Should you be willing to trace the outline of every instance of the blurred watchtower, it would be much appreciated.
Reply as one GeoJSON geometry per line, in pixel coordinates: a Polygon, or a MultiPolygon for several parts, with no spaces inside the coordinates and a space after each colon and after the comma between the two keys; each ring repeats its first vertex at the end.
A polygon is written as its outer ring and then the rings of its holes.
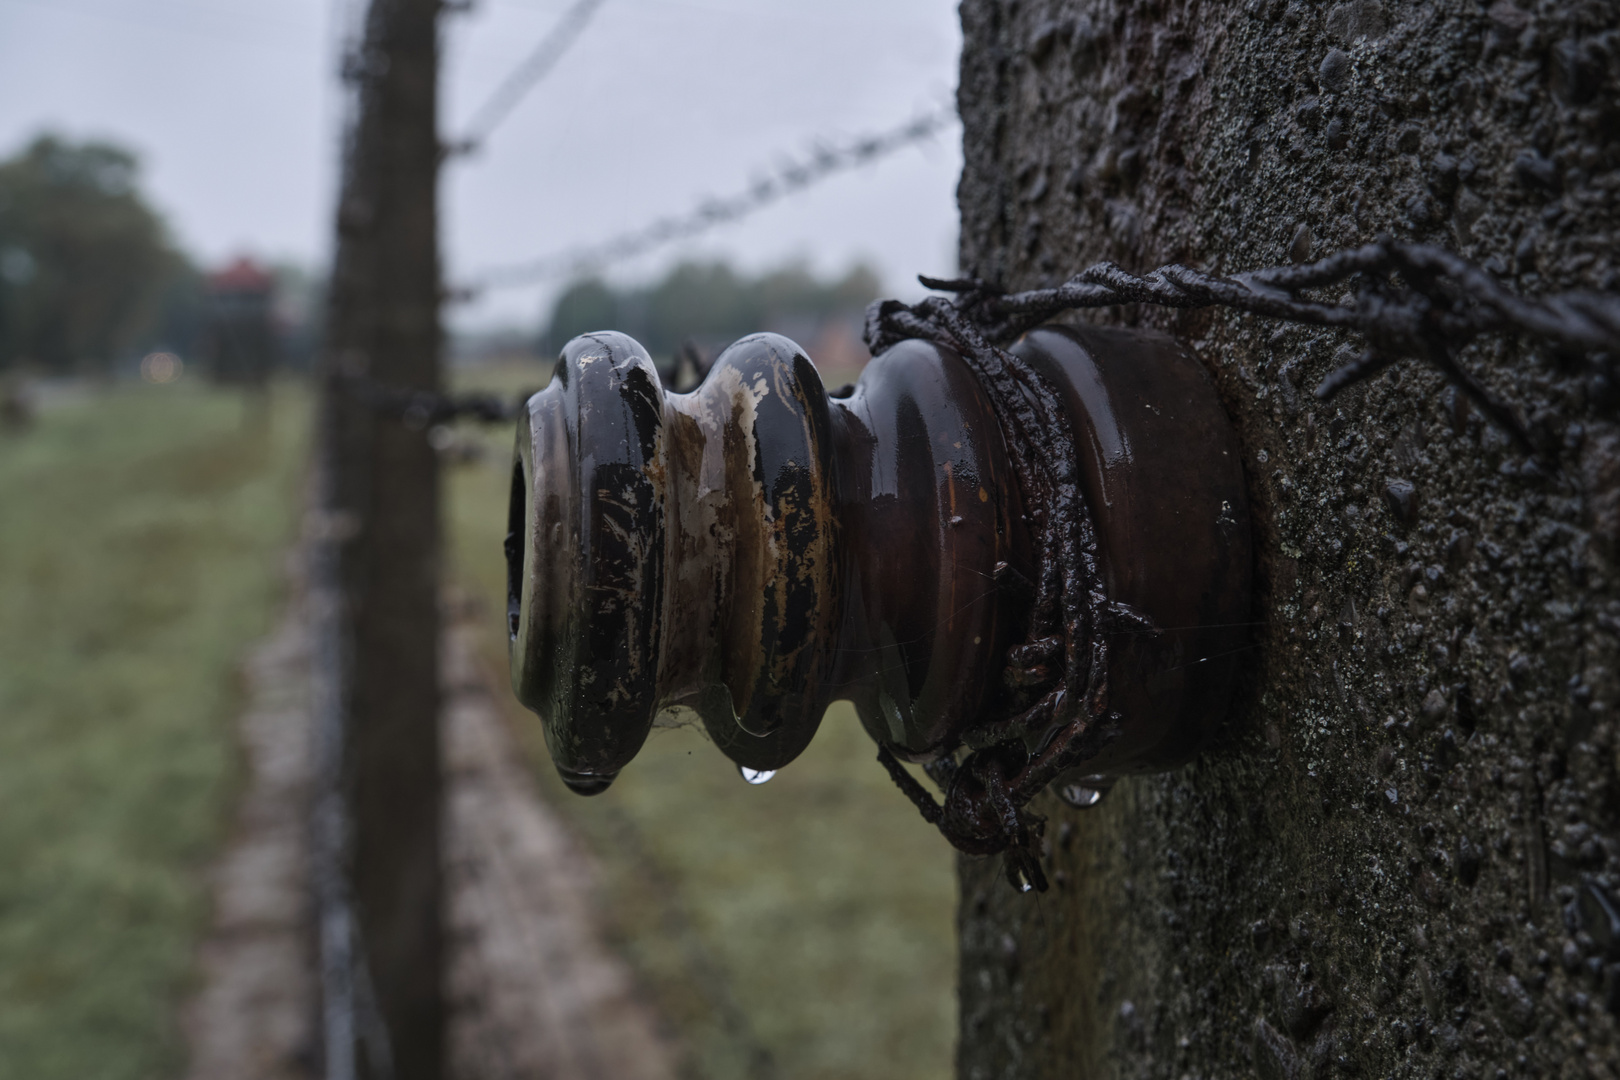
{"type": "Polygon", "coordinates": [[[209,275],[206,281],[208,304],[200,345],[200,358],[213,379],[220,383],[243,386],[251,390],[263,390],[278,359],[278,344],[272,319],[274,281],[271,275],[245,256],[209,275]]]}

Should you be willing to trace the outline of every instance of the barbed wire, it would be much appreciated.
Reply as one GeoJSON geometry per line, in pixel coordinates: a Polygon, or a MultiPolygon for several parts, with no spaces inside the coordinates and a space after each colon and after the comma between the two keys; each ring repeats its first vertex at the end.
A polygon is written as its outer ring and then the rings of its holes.
{"type": "Polygon", "coordinates": [[[1225,307],[1291,322],[1359,332],[1368,342],[1363,354],[1329,374],[1314,391],[1323,400],[1402,358],[1422,358],[1437,368],[1524,449],[1531,449],[1522,420],[1456,363],[1455,354],[1485,333],[1513,333],[1578,353],[1620,352],[1620,296],[1578,290],[1540,299],[1522,297],[1501,285],[1487,272],[1446,249],[1383,238],[1309,264],[1269,268],[1225,278],[1173,263],[1140,277],[1110,263],[1099,263],[1054,288],[1007,294],[976,281],[923,278],[925,286],[957,294],[959,309],[974,315],[992,339],[1008,340],[1063,311],[1135,303],[1181,308],[1225,307]],[[1335,303],[1311,299],[1301,293],[1354,280],[1360,280],[1350,301],[1335,303]]]}
{"type": "Polygon", "coordinates": [[[785,161],[741,191],[729,196],[708,198],[686,213],[667,216],[603,242],[577,247],[518,264],[487,270],[450,294],[453,299],[468,300],[489,289],[517,286],[592,271],[642,254],[666,244],[693,237],[746,216],[829,177],[873,162],[934,136],[957,118],[953,105],[928,111],[894,128],[844,141],[841,145],[817,144],[805,155],[785,161]]]}
{"type": "Polygon", "coordinates": [[[446,143],[446,156],[465,156],[476,152],[498,126],[510,115],[526,94],[549,74],[577,40],[605,0],[577,0],[563,14],[530,55],[502,81],[469,120],[461,137],[446,143]]]}
{"type": "Polygon", "coordinates": [[[934,772],[946,790],[942,807],[881,747],[879,758],[900,788],[957,848],[972,853],[1007,852],[1007,877],[1018,888],[1046,888],[1036,851],[1042,822],[1024,808],[1061,773],[1091,758],[1118,733],[1121,718],[1108,707],[1109,637],[1118,630],[1152,631],[1151,622],[1110,598],[1098,559],[1095,524],[1079,486],[1077,445],[1056,386],[1004,347],[1023,333],[1068,311],[1136,303],[1186,309],[1224,307],[1285,322],[1356,331],[1368,345],[1358,357],[1329,373],[1313,391],[1323,401],[1401,360],[1416,359],[1435,367],[1529,454],[1537,451],[1518,409],[1490,394],[1455,358],[1483,334],[1516,335],[1582,358],[1606,374],[1620,353],[1620,295],[1577,291],[1536,299],[1514,294],[1482,269],[1443,249],[1385,238],[1308,264],[1271,268],[1223,277],[1174,263],[1136,276],[1109,262],[1095,264],[1057,287],[1012,293],[978,280],[920,278],[925,287],[951,294],[911,304],[880,300],[868,309],[864,340],[875,355],[908,338],[932,341],[956,349],[974,372],[992,402],[1035,533],[1038,569],[1030,626],[1024,642],[1008,652],[1005,675],[1008,707],[977,729],[974,748],[958,768],[952,758],[934,772]],[[1337,301],[1312,298],[1308,291],[1349,284],[1351,294],[1337,301]],[[1033,754],[1024,749],[1030,735],[1044,740],[1033,754]]]}
{"type": "Polygon", "coordinates": [[[515,421],[529,398],[538,391],[537,387],[509,396],[483,392],[456,394],[389,384],[361,375],[338,372],[331,376],[338,389],[367,408],[373,415],[400,421],[412,430],[421,431],[463,419],[482,424],[501,424],[515,421]]]}

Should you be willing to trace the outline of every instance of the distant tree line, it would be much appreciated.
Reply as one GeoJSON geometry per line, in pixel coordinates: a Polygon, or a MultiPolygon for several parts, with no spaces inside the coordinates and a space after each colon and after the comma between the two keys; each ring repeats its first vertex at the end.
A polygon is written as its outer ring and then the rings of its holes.
{"type": "Polygon", "coordinates": [[[26,365],[61,373],[102,366],[139,348],[192,335],[199,312],[200,276],[172,241],[164,222],[148,205],[137,188],[138,164],[131,152],[103,142],[70,143],[44,135],[0,166],[0,367],[26,365]]]}
{"type": "MultiPolygon", "coordinates": [[[[179,249],[166,223],[141,193],[138,158],[124,147],[100,141],[75,142],[44,134],[0,164],[0,369],[57,374],[103,374],[154,349],[174,350],[209,367],[210,346],[245,338],[226,309],[234,303],[179,249]]],[[[674,356],[690,341],[710,359],[734,338],[763,329],[786,333],[808,347],[831,325],[848,323],[843,344],[859,347],[854,331],[865,305],[882,292],[873,270],[859,264],[838,278],[822,279],[798,263],[751,277],[715,261],[681,263],[652,285],[619,289],[595,277],[574,283],[557,299],[539,339],[543,355],[554,356],[569,339],[583,332],[614,328],[637,338],[660,361],[674,356]]],[[[321,300],[322,284],[296,268],[274,267],[278,363],[301,367],[317,346],[311,332],[321,300]]],[[[213,275],[217,286],[230,272],[213,275]]]]}
{"type": "Polygon", "coordinates": [[[672,269],[660,280],[645,287],[617,288],[595,277],[574,283],[557,298],[540,338],[542,356],[555,356],[567,341],[581,333],[608,329],[621,331],[639,340],[656,360],[672,356],[688,341],[696,341],[709,354],[745,333],[767,330],[806,336],[831,320],[857,320],[867,304],[882,293],[880,280],[870,268],[859,264],[835,280],[818,279],[805,265],[791,265],[753,277],[740,274],[724,262],[683,262],[672,269]]]}
{"type": "MultiPolygon", "coordinates": [[[[207,278],[176,244],[166,223],[141,193],[138,158],[124,147],[98,141],[74,142],[43,134],[9,159],[0,160],[0,368],[55,374],[103,373],[155,349],[175,350],[192,359],[208,343],[214,304],[207,278]]],[[[313,348],[306,316],[280,328],[282,362],[296,362],[313,348]]],[[[276,293],[294,298],[306,315],[317,286],[296,269],[276,269],[276,293]]]]}

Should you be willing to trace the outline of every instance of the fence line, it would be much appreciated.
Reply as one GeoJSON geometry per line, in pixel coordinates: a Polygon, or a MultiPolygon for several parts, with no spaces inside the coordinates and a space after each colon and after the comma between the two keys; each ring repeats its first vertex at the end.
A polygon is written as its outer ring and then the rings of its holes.
{"type": "Polygon", "coordinates": [[[835,147],[820,142],[805,156],[782,163],[743,190],[729,196],[704,198],[692,211],[660,218],[642,227],[598,243],[573,248],[525,262],[488,269],[451,294],[453,299],[469,300],[489,289],[511,287],[585,273],[733,222],[834,175],[877,161],[932,137],[957,120],[954,106],[944,106],[920,115],[892,129],[851,139],[835,147]]]}

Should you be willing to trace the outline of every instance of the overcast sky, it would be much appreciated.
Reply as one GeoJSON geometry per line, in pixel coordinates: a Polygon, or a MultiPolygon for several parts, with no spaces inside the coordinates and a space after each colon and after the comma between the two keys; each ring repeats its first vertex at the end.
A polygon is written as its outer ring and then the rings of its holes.
{"type": "MultiPolygon", "coordinates": [[[[953,0],[608,0],[550,77],[533,90],[476,157],[450,164],[443,189],[445,264],[452,283],[490,267],[589,243],[746,186],[785,154],[805,151],[816,137],[832,140],[892,128],[952,97],[960,39],[953,0]]],[[[339,0],[0,0],[0,154],[9,154],[42,129],[117,139],[141,153],[148,190],[187,249],[209,264],[239,253],[319,264],[328,252],[337,132],[336,53],[339,0]]],[[[874,264],[891,290],[914,296],[911,275],[953,270],[960,131],[954,125],[928,143],[828,181],[741,222],[617,268],[620,280],[643,280],[682,256],[723,256],[754,270],[802,257],[824,272],[840,271],[859,258],[874,264]]],[[[449,136],[544,36],[569,0],[479,0],[472,14],[447,17],[442,126],[449,136]]],[[[453,314],[461,325],[535,325],[556,284],[497,292],[453,314]]]]}

